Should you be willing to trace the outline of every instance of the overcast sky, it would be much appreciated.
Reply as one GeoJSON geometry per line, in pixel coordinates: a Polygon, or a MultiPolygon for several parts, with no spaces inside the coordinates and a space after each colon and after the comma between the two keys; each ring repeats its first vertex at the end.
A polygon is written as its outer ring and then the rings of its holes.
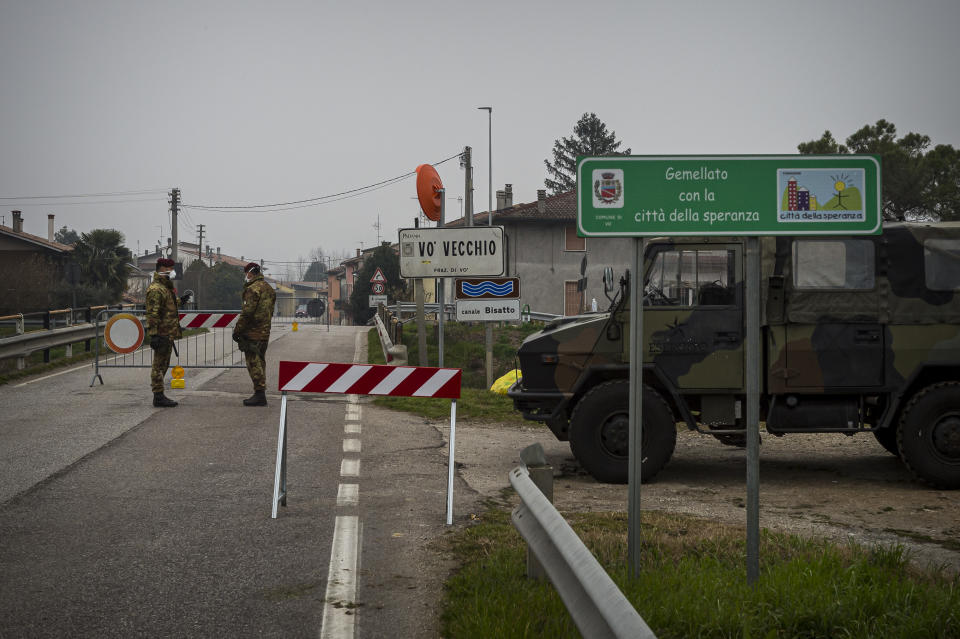
{"type": "MultiPolygon", "coordinates": [[[[817,138],[828,128],[838,140],[881,118],[940,143],[960,147],[960,3],[956,0],[880,0],[578,1],[395,2],[264,1],[0,0],[0,214],[10,227],[10,209],[23,210],[26,232],[47,236],[47,213],[56,214],[56,228],[118,228],[131,249],[143,251],[171,234],[166,191],[179,186],[184,205],[248,205],[298,201],[339,193],[404,175],[423,163],[435,163],[473,146],[476,212],[488,209],[488,115],[478,106],[492,106],[493,189],[512,182],[515,203],[535,200],[555,138],[569,135],[583,112],[595,112],[635,154],[795,154],[797,143],[817,138]],[[13,198],[129,192],[123,195],[38,200],[13,198]]],[[[376,244],[378,215],[381,239],[396,241],[398,228],[411,226],[418,212],[413,176],[368,194],[312,207],[269,213],[216,213],[190,208],[181,216],[180,237],[196,242],[196,225],[205,224],[205,241],[229,254],[279,263],[308,255],[313,248],[342,253],[376,244]]],[[[456,159],[437,167],[448,193],[448,218],[459,217],[465,177],[456,159]]]]}

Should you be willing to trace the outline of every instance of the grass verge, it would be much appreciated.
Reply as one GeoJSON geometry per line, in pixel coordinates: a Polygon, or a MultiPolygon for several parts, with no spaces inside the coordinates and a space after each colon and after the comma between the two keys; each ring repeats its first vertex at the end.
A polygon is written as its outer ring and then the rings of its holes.
{"type": "MultiPolygon", "coordinates": [[[[463,369],[461,396],[457,403],[457,419],[490,421],[536,426],[542,423],[524,420],[519,412],[514,410],[512,401],[508,397],[491,392],[485,388],[485,362],[471,355],[464,356],[476,349],[459,347],[450,350],[446,349],[444,366],[463,369]],[[468,386],[467,379],[472,380],[473,386],[468,386]]],[[[372,401],[375,405],[418,415],[432,419],[450,418],[450,400],[433,398],[389,397],[377,397],[372,401]]],[[[368,332],[368,363],[377,364],[385,363],[378,335],[375,328],[368,332]]],[[[460,337],[470,336],[474,339],[479,337],[481,350],[483,346],[483,327],[471,327],[464,325],[464,330],[460,331],[460,337]]],[[[522,338],[523,332],[519,331],[504,338],[506,344],[522,338]]],[[[408,362],[412,365],[417,365],[416,356],[408,356],[408,362]]],[[[511,363],[500,375],[514,369],[511,363]]],[[[415,330],[413,336],[406,338],[416,341],[415,330]]],[[[431,363],[437,364],[435,357],[431,363]]]]}
{"type": "MultiPolygon", "coordinates": [[[[922,572],[910,567],[902,547],[889,548],[842,545],[763,531],[761,538],[761,576],[754,588],[745,585],[745,530],[687,516],[644,511],[641,542],[644,561],[639,578],[630,577],[626,565],[627,521],[625,512],[568,514],[568,521],[660,639],[687,637],[923,638],[960,636],[960,579],[934,569],[922,572]]],[[[442,616],[443,636],[454,639],[580,637],[572,620],[550,582],[533,582],[525,577],[525,543],[510,523],[508,511],[496,506],[483,515],[481,523],[454,533],[450,542],[462,568],[448,583],[442,616]]]]}

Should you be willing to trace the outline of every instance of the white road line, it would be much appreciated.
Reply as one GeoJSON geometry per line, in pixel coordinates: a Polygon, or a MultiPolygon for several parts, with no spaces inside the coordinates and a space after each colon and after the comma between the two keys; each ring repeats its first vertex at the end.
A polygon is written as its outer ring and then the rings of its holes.
{"type": "MultiPolygon", "coordinates": [[[[353,639],[355,632],[357,585],[361,526],[359,516],[336,516],[320,635],[320,639],[353,639]]],[[[361,411],[358,394],[348,394],[345,412],[344,433],[357,436],[343,439],[343,453],[359,453],[361,449],[359,435],[361,431],[361,411]]],[[[355,483],[342,483],[338,485],[337,506],[357,506],[359,502],[359,485],[355,483]]],[[[360,477],[360,458],[345,459],[341,461],[341,477],[360,477]]],[[[366,333],[358,332],[355,337],[354,364],[360,361],[362,338],[366,337],[366,333]]]]}
{"type": "Polygon", "coordinates": [[[338,488],[337,506],[353,506],[358,505],[358,484],[340,484],[338,488]]]}
{"type": "Polygon", "coordinates": [[[360,473],[360,459],[343,459],[341,465],[341,470],[340,475],[343,477],[358,477],[360,473]]]}
{"type": "Polygon", "coordinates": [[[30,380],[13,386],[17,388],[65,374],[85,369],[86,368],[91,370],[93,369],[92,364],[87,364],[72,368],[42,377],[30,380]]]}
{"type": "Polygon", "coordinates": [[[356,611],[355,602],[357,587],[357,567],[360,525],[358,516],[336,516],[323,614],[320,639],[342,639],[354,636],[356,611]]]}

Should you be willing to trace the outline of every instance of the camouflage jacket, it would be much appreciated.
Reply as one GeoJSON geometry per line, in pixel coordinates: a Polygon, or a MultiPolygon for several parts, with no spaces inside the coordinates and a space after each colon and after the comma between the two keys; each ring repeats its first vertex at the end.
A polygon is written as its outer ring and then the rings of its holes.
{"type": "Polygon", "coordinates": [[[156,335],[167,336],[175,339],[180,338],[182,334],[180,326],[176,292],[169,277],[162,277],[155,272],[152,282],[146,292],[146,313],[147,331],[150,336],[156,335]]]}
{"type": "Polygon", "coordinates": [[[260,274],[252,280],[245,283],[242,298],[242,310],[234,330],[234,334],[256,341],[265,341],[269,339],[271,324],[276,298],[276,293],[260,274]]]}

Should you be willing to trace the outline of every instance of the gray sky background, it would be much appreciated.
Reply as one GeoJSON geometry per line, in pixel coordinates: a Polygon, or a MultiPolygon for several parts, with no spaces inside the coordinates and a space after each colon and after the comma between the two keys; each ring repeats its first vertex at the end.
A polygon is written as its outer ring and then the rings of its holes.
{"type": "MultiPolygon", "coordinates": [[[[0,211],[9,227],[11,209],[23,209],[26,231],[46,237],[47,213],[56,214],[56,227],[120,229],[132,250],[149,248],[171,233],[166,191],[179,186],[185,205],[247,205],[286,202],[334,194],[392,178],[459,153],[466,144],[474,148],[476,212],[488,209],[488,120],[479,106],[493,106],[493,191],[512,182],[515,202],[535,201],[555,139],[569,135],[583,112],[594,111],[634,154],[795,154],[797,143],[817,138],[828,128],[841,141],[864,125],[885,117],[903,134],[912,131],[929,135],[934,143],[960,145],[960,37],[960,3],[955,0],[810,0],[647,1],[590,3],[565,1],[247,2],[96,0],[0,0],[0,211]],[[149,194],[41,200],[11,198],[145,191],[149,194]]],[[[378,214],[382,239],[396,241],[397,228],[411,226],[419,210],[412,177],[372,193],[313,207],[273,213],[212,213],[188,208],[180,226],[180,237],[196,242],[196,224],[205,224],[206,242],[234,255],[277,262],[295,260],[317,247],[340,254],[376,244],[378,214]]],[[[437,168],[448,191],[448,218],[459,217],[465,177],[455,159],[437,168]]]]}

